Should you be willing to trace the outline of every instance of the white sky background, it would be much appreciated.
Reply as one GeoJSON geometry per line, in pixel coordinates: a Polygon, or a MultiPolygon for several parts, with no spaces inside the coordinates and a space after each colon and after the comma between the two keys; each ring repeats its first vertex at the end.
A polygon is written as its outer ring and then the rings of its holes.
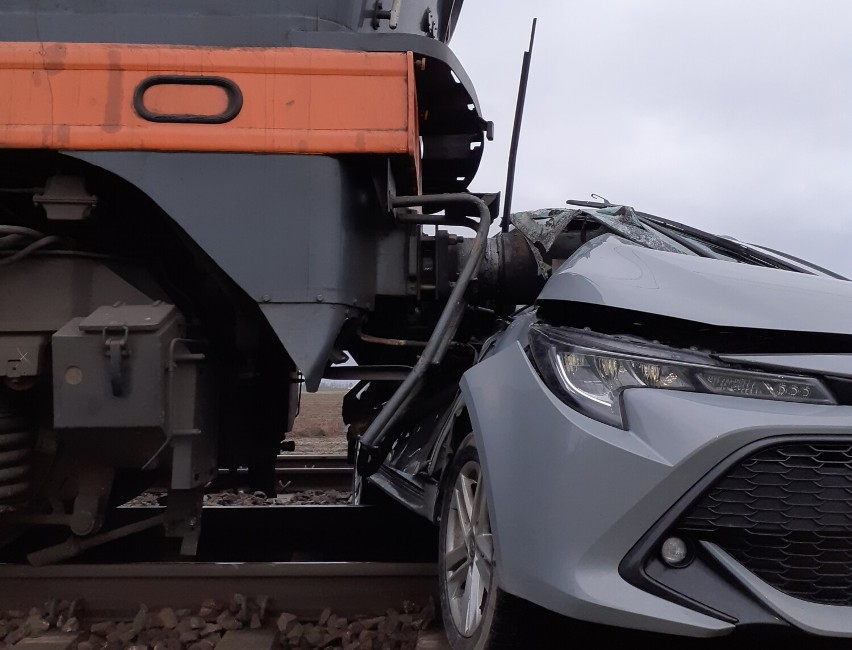
{"type": "Polygon", "coordinates": [[[852,277],[852,3],[848,0],[640,0],[466,0],[451,46],[476,87],[485,118],[496,123],[495,141],[486,143],[482,166],[470,189],[474,191],[503,191],[520,68],[533,16],[538,23],[519,151],[512,211],[563,206],[566,198],[590,200],[591,193],[709,231],[784,250],[852,277]]]}

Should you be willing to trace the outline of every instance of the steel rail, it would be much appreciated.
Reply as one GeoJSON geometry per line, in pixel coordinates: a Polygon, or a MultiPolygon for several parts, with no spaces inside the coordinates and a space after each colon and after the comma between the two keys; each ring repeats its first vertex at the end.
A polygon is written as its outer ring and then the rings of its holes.
{"type": "Polygon", "coordinates": [[[164,607],[197,609],[207,598],[228,603],[237,592],[250,598],[267,597],[271,614],[285,611],[301,616],[314,616],[327,607],[341,616],[382,614],[389,608],[399,609],[405,600],[424,607],[434,595],[436,583],[436,565],[428,563],[335,562],[327,563],[171,563],[96,565],[61,565],[42,567],[0,564],[0,611],[41,605],[50,600],[84,600],[86,617],[93,618],[133,617],[143,603],[150,608],[164,607]]]}
{"type": "Polygon", "coordinates": [[[310,454],[288,453],[278,455],[276,461],[276,466],[305,466],[318,467],[343,466],[347,464],[347,456],[344,454],[336,454],[332,455],[322,454],[310,454]]]}
{"type": "MultiPolygon", "coordinates": [[[[276,479],[283,484],[290,491],[321,490],[331,490],[344,491],[351,490],[353,486],[354,467],[299,467],[275,468],[276,479]]],[[[216,492],[233,483],[234,473],[226,469],[220,469],[208,492],[216,492]]],[[[243,479],[249,475],[249,470],[245,468],[238,468],[235,474],[243,479]]]]}
{"type": "MultiPolygon", "coordinates": [[[[289,489],[326,489],[349,490],[352,486],[354,467],[347,463],[346,455],[288,454],[279,454],[276,460],[274,472],[278,480],[287,484],[289,489]]],[[[219,468],[213,486],[214,490],[223,485],[227,485],[228,480],[236,476],[247,476],[249,472],[244,466],[237,468],[219,468]]]]}

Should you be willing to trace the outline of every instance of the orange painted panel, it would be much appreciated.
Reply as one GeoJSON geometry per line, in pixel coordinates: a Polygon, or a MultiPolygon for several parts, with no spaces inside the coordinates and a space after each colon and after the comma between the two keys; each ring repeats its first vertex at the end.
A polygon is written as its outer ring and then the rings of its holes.
{"type": "Polygon", "coordinates": [[[371,53],[299,48],[220,48],[116,44],[0,43],[0,148],[49,148],[54,149],[195,151],[338,154],[353,153],[405,154],[420,166],[412,57],[411,53],[371,53]],[[152,77],[167,81],[152,85],[133,102],[140,85],[152,77]],[[233,117],[218,123],[204,123],[215,117],[233,117]],[[237,109],[234,116],[225,115],[229,109],[237,109]]]}

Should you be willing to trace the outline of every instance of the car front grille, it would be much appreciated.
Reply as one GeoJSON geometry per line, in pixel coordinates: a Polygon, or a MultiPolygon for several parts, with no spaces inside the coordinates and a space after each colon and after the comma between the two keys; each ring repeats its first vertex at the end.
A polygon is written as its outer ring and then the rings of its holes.
{"type": "Polygon", "coordinates": [[[807,601],[836,605],[852,606],[852,442],[815,442],[788,444],[764,448],[734,465],[679,521],[678,529],[696,538],[715,543],[756,575],[782,592],[807,601]]]}

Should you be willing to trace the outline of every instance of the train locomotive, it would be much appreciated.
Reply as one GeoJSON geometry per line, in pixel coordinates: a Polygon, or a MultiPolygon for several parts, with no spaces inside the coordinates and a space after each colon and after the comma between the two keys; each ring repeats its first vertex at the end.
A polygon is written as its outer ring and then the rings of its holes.
{"type": "Polygon", "coordinates": [[[274,491],[274,461],[298,411],[300,391],[317,391],[323,376],[360,381],[346,408],[353,459],[365,432],[358,465],[363,476],[375,471],[411,405],[451,384],[474,362],[477,341],[492,333],[512,297],[505,293],[504,262],[523,262],[513,281],[527,292],[539,286],[531,252],[517,236],[487,240],[489,226],[498,213],[498,196],[466,193],[493,125],[483,119],[473,86],[448,46],[462,3],[450,0],[251,0],[247,3],[71,0],[50,3],[10,0],[0,8],[0,291],[0,543],[8,544],[35,527],[63,531],[28,554],[34,564],[61,561],[90,546],[152,526],[163,526],[190,556],[197,546],[203,488],[223,469],[247,471],[252,490],[274,491]],[[153,484],[169,491],[166,514],[128,529],[110,524],[113,509],[153,484]],[[442,223],[468,228],[469,237],[432,227],[442,223]]]}

